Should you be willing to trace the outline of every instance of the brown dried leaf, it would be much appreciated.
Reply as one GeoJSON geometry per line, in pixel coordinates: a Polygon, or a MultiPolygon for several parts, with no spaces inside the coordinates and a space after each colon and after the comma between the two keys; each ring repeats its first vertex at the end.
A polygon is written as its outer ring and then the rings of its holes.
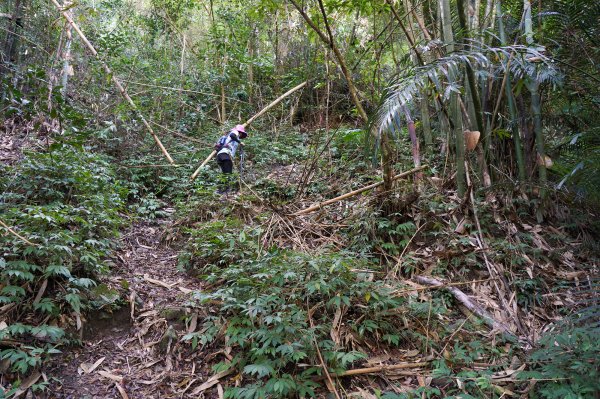
{"type": "Polygon", "coordinates": [[[97,373],[102,376],[108,379],[110,379],[117,382],[121,382],[123,379],[123,377],[113,374],[105,370],[99,370],[97,373]]]}

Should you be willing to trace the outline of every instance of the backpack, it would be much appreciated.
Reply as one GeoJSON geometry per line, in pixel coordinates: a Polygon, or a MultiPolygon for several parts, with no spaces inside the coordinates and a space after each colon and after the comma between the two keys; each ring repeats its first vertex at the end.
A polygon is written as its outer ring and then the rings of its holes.
{"type": "Polygon", "coordinates": [[[228,145],[229,141],[229,135],[227,134],[223,136],[222,136],[215,145],[215,150],[218,152],[226,146],[228,145]]]}

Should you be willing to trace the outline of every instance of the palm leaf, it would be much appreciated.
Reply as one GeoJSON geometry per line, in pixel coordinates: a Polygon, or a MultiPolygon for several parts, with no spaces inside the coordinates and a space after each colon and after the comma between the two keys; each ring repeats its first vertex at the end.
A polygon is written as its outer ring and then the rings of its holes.
{"type": "Polygon", "coordinates": [[[490,69],[499,77],[505,73],[509,73],[518,79],[525,78],[536,80],[542,83],[550,82],[556,84],[560,82],[561,76],[560,71],[544,53],[544,48],[518,45],[499,47],[492,47],[484,46],[477,42],[473,42],[475,50],[455,52],[424,66],[409,69],[395,77],[393,81],[384,91],[381,102],[373,119],[372,127],[376,136],[393,128],[393,120],[403,107],[407,106],[420,96],[426,87],[432,85],[435,89],[434,95],[447,100],[451,92],[460,91],[461,87],[456,83],[461,81],[462,72],[467,64],[476,72],[485,73],[490,69]],[[506,67],[508,58],[512,59],[509,70],[506,67]]]}

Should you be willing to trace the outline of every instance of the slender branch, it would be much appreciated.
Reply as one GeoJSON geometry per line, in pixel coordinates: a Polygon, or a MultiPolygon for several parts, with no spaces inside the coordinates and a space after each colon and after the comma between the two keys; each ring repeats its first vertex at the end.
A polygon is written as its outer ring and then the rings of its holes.
{"type": "MultiPolygon", "coordinates": [[[[259,117],[261,116],[288,96],[306,85],[307,81],[302,83],[289,90],[283,94],[264,108],[259,112],[245,122],[242,126],[246,127],[259,117]]],[[[193,173],[189,179],[193,181],[198,175],[203,167],[216,155],[217,151],[212,151],[209,155],[193,173]]]]}
{"type": "MultiPolygon", "coordinates": [[[[292,216],[297,216],[309,213],[314,211],[320,209],[325,206],[357,195],[363,192],[373,189],[382,185],[386,182],[385,181],[381,181],[350,192],[326,201],[320,203],[292,214],[292,216]]],[[[428,165],[424,165],[419,167],[399,174],[391,178],[391,182],[392,181],[408,176],[421,171],[429,167],[428,165]]]]}
{"type": "Polygon", "coordinates": [[[346,65],[344,58],[341,53],[333,38],[333,35],[329,26],[327,17],[321,0],[319,0],[319,4],[325,23],[329,37],[318,27],[306,13],[296,0],[289,0],[298,11],[306,22],[317,34],[332,50],[338,62],[338,64],[347,82],[351,97],[362,120],[366,123],[368,122],[368,117],[359,99],[356,86],[355,86],[350,73],[346,65]]]}
{"type": "MultiPolygon", "coordinates": [[[[323,370],[330,385],[330,387],[337,399],[342,399],[336,389],[326,364],[323,358],[318,344],[316,340],[313,335],[312,340],[315,347],[323,370]]],[[[314,329],[314,323],[312,318],[310,308],[307,312],[308,317],[311,328],[314,329]]]]}
{"type": "Polygon", "coordinates": [[[103,66],[106,73],[111,78],[121,95],[135,112],[150,133],[164,155],[171,164],[175,163],[174,161],[154,131],[150,124],[146,119],[138,108],[106,62],[100,58],[99,54],[95,48],[90,42],[63,6],[56,0],[50,0],[57,8],[62,15],[78,34],[85,45],[90,51],[100,62],[103,66]]]}
{"type": "Polygon", "coordinates": [[[38,245],[33,243],[24,237],[19,234],[1,220],[0,221],[0,225],[2,226],[10,233],[26,243],[32,246],[38,246],[38,245]]]}
{"type": "Polygon", "coordinates": [[[430,364],[429,360],[424,362],[408,363],[404,363],[392,365],[385,365],[366,368],[352,369],[344,372],[337,375],[337,377],[351,376],[369,374],[377,373],[402,369],[417,368],[424,367],[430,364]]]}
{"type": "MultiPolygon", "coordinates": [[[[494,319],[490,313],[485,310],[482,306],[475,302],[460,290],[454,287],[445,287],[452,295],[470,311],[480,317],[491,327],[502,332],[507,335],[514,336],[507,325],[494,319]]],[[[439,287],[445,284],[441,281],[431,277],[422,276],[418,276],[414,279],[421,284],[439,287]]]]}

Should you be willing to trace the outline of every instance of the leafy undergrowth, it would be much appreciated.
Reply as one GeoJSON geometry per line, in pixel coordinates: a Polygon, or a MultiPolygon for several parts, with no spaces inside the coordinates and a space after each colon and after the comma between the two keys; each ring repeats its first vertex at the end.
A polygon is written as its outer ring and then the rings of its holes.
{"type": "MultiPolygon", "coordinates": [[[[314,170],[310,171],[311,158],[294,159],[286,167],[263,165],[262,174],[254,176],[253,185],[228,201],[218,201],[212,192],[210,171],[196,184],[191,200],[180,204],[176,225],[185,245],[179,259],[180,266],[205,279],[209,289],[194,294],[191,305],[205,313],[203,326],[182,338],[200,356],[209,356],[226,387],[225,396],[233,398],[298,397],[319,396],[336,389],[343,396],[398,398],[445,397],[498,398],[519,393],[549,398],[586,398],[597,390],[598,329],[591,323],[557,327],[555,323],[575,312],[575,318],[597,320],[597,304],[585,313],[576,297],[597,295],[597,285],[588,279],[599,272],[593,239],[595,228],[587,210],[580,212],[557,196],[547,208],[548,223],[538,224],[535,217],[540,205],[535,195],[514,195],[501,186],[477,195],[475,205],[457,198],[454,192],[427,178],[416,195],[411,184],[399,184],[393,194],[364,196],[335,204],[310,216],[294,217],[289,215],[304,206],[371,182],[369,165],[359,157],[349,169],[348,160],[331,151],[325,157],[315,150],[314,170]],[[476,314],[461,311],[461,304],[451,293],[416,284],[412,276],[428,275],[455,284],[496,319],[509,327],[507,335],[490,329],[476,314]],[[501,270],[502,284],[490,276],[490,270],[501,270]],[[366,376],[365,368],[374,368],[375,378],[366,376]],[[327,382],[326,368],[336,386],[327,382]],[[364,179],[359,182],[352,177],[358,172],[364,179]],[[319,188],[315,181],[332,182],[319,188]],[[398,363],[411,370],[393,369],[398,363]],[[482,230],[476,225],[475,208],[482,230]],[[306,172],[313,183],[306,185],[306,172]]],[[[357,145],[348,131],[332,142],[347,154],[357,145]]]]}
{"type": "MultiPolygon", "coordinates": [[[[124,209],[127,191],[115,176],[107,158],[77,147],[56,145],[46,153],[29,153],[21,163],[4,171],[0,186],[0,213],[5,224],[18,227],[18,234],[0,234],[0,313],[2,317],[0,324],[0,339],[2,343],[0,371],[10,380],[18,380],[40,366],[61,345],[76,342],[78,337],[68,331],[71,327],[81,323],[81,318],[86,309],[103,304],[102,296],[94,294],[95,276],[108,270],[108,258],[114,248],[119,229],[125,223],[121,213],[124,209]]],[[[41,389],[48,382],[41,382],[36,388],[41,389]]],[[[17,383],[12,392],[19,388],[17,383]]]]}
{"type": "MultiPolygon", "coordinates": [[[[200,317],[191,330],[177,331],[176,357],[199,359],[218,376],[228,398],[320,397],[336,390],[342,397],[422,398],[455,397],[493,398],[528,393],[546,398],[588,397],[598,389],[596,376],[599,345],[597,325],[597,284],[590,278],[598,274],[593,217],[557,196],[547,210],[549,221],[539,225],[535,218],[540,205],[535,195],[515,194],[501,185],[477,194],[473,205],[433,179],[441,174],[433,166],[417,191],[411,182],[399,182],[391,193],[373,192],[334,204],[306,216],[290,216],[298,209],[377,181],[377,173],[360,150],[363,131],[338,130],[327,145],[328,135],[318,132],[306,137],[289,132],[275,137],[258,134],[248,146],[238,194],[223,198],[215,193],[220,178],[215,166],[203,170],[195,182],[188,182],[189,168],[149,168],[144,165],[157,163],[154,156],[127,159],[117,178],[108,158],[79,147],[56,145],[47,153],[33,154],[3,175],[0,208],[3,220],[34,244],[10,234],[0,235],[1,255],[3,371],[13,382],[40,368],[45,359],[63,345],[78,341],[72,332],[87,310],[103,304],[94,287],[96,278],[108,270],[110,256],[126,211],[147,219],[162,218],[177,209],[171,227],[163,232],[164,241],[181,248],[178,265],[206,282],[205,290],[194,292],[187,307],[200,317]],[[427,276],[453,283],[510,330],[506,333],[492,330],[479,316],[461,310],[462,305],[450,292],[417,284],[415,276],[427,276]],[[499,270],[503,282],[490,276],[490,270],[499,270]]],[[[400,147],[398,169],[407,164],[410,153],[400,147]]],[[[186,392],[201,395],[202,384],[186,392]]]]}
{"type": "MultiPolygon", "coordinates": [[[[324,364],[337,383],[337,390],[390,398],[451,397],[493,398],[517,391],[537,391],[544,397],[585,397],[597,388],[596,379],[576,375],[596,375],[598,349],[597,330],[583,327],[547,334],[551,322],[569,314],[568,308],[579,308],[572,298],[590,288],[583,280],[597,270],[596,260],[584,250],[574,253],[577,244],[559,227],[529,225],[524,222],[517,226],[507,220],[493,225],[485,217],[504,218],[511,210],[495,211],[478,202],[484,213],[488,261],[504,267],[519,321],[503,308],[475,242],[473,223],[462,223],[466,230],[459,234],[455,229],[461,222],[460,205],[450,200],[439,202],[437,190],[426,189],[420,201],[403,215],[395,214],[365,220],[362,211],[346,210],[345,223],[354,223],[353,228],[339,227],[351,250],[337,252],[328,244],[311,253],[296,250],[293,236],[288,239],[287,249],[266,246],[266,233],[272,221],[256,199],[242,196],[213,210],[212,218],[193,221],[187,245],[180,258],[180,264],[203,277],[212,289],[195,293],[192,306],[208,311],[201,329],[183,337],[195,351],[209,355],[222,348],[223,357],[213,366],[215,374],[230,369],[236,376],[224,395],[233,398],[254,398],[322,395],[325,385],[324,364]],[[470,313],[465,317],[456,298],[442,290],[431,290],[411,282],[411,275],[431,275],[460,284],[460,288],[510,327],[513,337],[491,332],[482,320],[470,313]],[[345,377],[345,370],[377,366],[392,366],[399,363],[413,364],[411,375],[386,371],[386,378],[345,377]],[[424,222],[421,208],[432,211],[424,222]],[[582,353],[564,355],[576,347],[582,353]],[[414,224],[405,220],[410,213],[414,224]]],[[[374,206],[370,200],[362,200],[365,206],[374,206]]]]}

